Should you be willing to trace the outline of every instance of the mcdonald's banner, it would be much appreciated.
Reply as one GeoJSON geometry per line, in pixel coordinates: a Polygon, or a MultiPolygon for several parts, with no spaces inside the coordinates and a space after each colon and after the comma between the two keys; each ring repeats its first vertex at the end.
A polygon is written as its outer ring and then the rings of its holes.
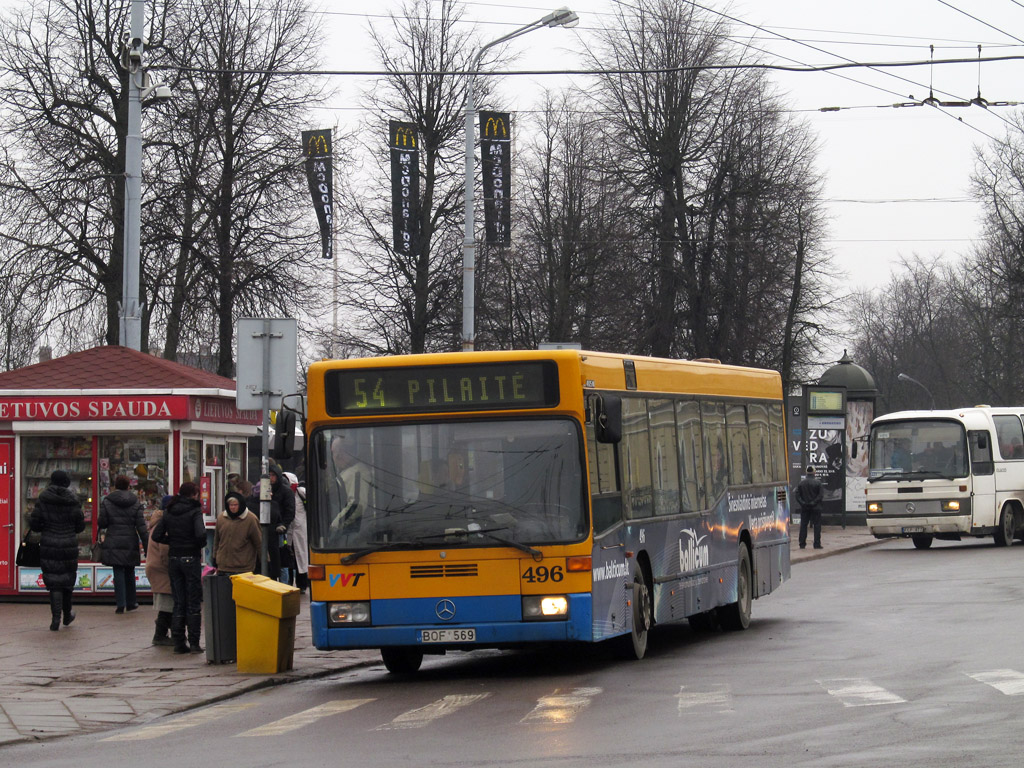
{"type": "Polygon", "coordinates": [[[306,173],[312,199],[318,220],[322,243],[322,257],[329,259],[333,257],[333,240],[332,235],[333,213],[332,135],[331,128],[301,132],[306,173]]]}
{"type": "Polygon", "coordinates": [[[391,154],[392,198],[394,249],[400,254],[411,256],[417,253],[420,228],[419,201],[418,140],[414,124],[395,121],[389,121],[389,143],[391,154]]]}
{"type": "Polygon", "coordinates": [[[511,172],[510,152],[511,146],[510,114],[480,111],[479,115],[480,127],[486,240],[486,244],[506,247],[511,244],[511,208],[510,204],[511,172]]]}

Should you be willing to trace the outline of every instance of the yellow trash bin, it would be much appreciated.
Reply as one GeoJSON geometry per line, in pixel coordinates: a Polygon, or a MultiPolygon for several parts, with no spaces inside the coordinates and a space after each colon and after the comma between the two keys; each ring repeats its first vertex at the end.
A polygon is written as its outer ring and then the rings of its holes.
{"type": "Polygon", "coordinates": [[[233,597],[236,607],[237,648],[236,653],[237,667],[239,672],[269,674],[292,669],[295,634],[295,621],[300,609],[300,593],[298,589],[261,575],[245,573],[231,576],[233,597]]]}

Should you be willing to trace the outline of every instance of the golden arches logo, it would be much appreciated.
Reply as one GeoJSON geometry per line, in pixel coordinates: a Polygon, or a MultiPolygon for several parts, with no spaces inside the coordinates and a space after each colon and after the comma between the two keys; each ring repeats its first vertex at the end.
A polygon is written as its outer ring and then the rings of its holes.
{"type": "Polygon", "coordinates": [[[416,142],[417,140],[415,130],[412,126],[398,125],[394,126],[393,145],[395,147],[416,148],[416,142]]]}
{"type": "Polygon", "coordinates": [[[484,138],[508,138],[508,131],[504,119],[500,117],[489,117],[485,124],[483,134],[484,138]]]}
{"type": "Polygon", "coordinates": [[[323,134],[314,134],[308,138],[306,150],[307,157],[313,157],[330,154],[329,149],[327,136],[323,134]]]}

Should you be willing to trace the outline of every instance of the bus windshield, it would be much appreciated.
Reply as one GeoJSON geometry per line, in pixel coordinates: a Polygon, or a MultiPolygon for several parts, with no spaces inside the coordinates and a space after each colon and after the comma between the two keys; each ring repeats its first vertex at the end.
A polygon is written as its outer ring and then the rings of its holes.
{"type": "Polygon", "coordinates": [[[894,478],[921,479],[932,477],[954,478],[967,476],[969,472],[967,461],[966,434],[962,423],[946,420],[909,420],[905,421],[889,421],[873,425],[871,433],[870,468],[869,481],[894,478]]]}
{"type": "Polygon", "coordinates": [[[517,420],[409,423],[325,429],[315,435],[323,455],[310,523],[312,548],[347,551],[460,546],[518,546],[579,541],[587,535],[588,524],[584,502],[580,431],[575,422],[567,419],[521,419],[517,420]]]}

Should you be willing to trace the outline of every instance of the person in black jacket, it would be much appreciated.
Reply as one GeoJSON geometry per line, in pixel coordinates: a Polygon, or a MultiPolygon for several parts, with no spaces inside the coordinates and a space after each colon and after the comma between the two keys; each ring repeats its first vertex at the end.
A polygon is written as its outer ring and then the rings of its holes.
{"type": "Polygon", "coordinates": [[[140,543],[145,547],[148,542],[148,533],[143,512],[143,506],[136,494],[130,491],[130,481],[125,475],[115,477],[115,491],[106,496],[101,503],[98,523],[99,529],[106,529],[102,550],[102,563],[113,567],[116,608],[115,612],[119,614],[137,609],[135,569],[141,562],[139,549],[140,543]]]}
{"type": "MultiPolygon", "coordinates": [[[[280,543],[281,538],[295,517],[295,496],[279,465],[271,463],[267,472],[271,480],[270,523],[269,535],[266,540],[268,555],[268,565],[266,574],[270,579],[279,580],[281,576],[280,543]]],[[[246,507],[259,518],[260,510],[259,485],[253,485],[251,494],[246,500],[246,507]]]]}
{"type": "Polygon", "coordinates": [[[199,489],[195,483],[185,482],[180,486],[178,494],[170,502],[151,534],[153,541],[168,544],[168,569],[174,604],[172,616],[171,631],[175,654],[204,652],[199,643],[202,615],[201,553],[206,544],[206,531],[201,507],[198,497],[199,489]],[[186,645],[186,628],[189,641],[186,645]]]}
{"type": "Polygon", "coordinates": [[[41,492],[31,514],[30,527],[32,531],[41,532],[40,552],[43,581],[50,594],[51,621],[50,631],[59,631],[62,611],[64,626],[71,624],[75,617],[72,607],[72,592],[77,580],[78,550],[77,534],[84,530],[85,525],[82,507],[74,493],[69,490],[70,478],[64,470],[56,470],[51,474],[50,485],[41,492]]]}
{"type": "Polygon", "coordinates": [[[809,523],[813,523],[814,537],[814,549],[821,549],[821,518],[822,502],[824,498],[824,489],[822,484],[815,475],[815,470],[813,466],[808,466],[805,477],[799,483],[796,490],[796,498],[801,507],[801,520],[798,544],[801,549],[805,548],[809,523]]]}

